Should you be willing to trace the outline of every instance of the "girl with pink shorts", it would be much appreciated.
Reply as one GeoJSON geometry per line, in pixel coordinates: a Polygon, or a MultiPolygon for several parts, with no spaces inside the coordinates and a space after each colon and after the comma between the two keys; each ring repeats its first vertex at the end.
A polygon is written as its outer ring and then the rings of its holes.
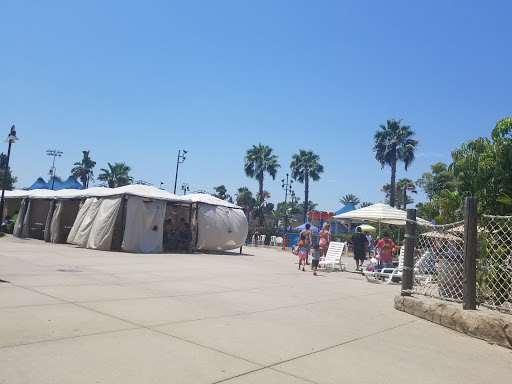
{"type": "Polygon", "coordinates": [[[298,254],[299,258],[299,265],[298,269],[300,270],[302,264],[302,271],[305,271],[304,266],[305,268],[308,251],[308,246],[306,242],[306,235],[302,234],[299,242],[297,245],[299,250],[298,254]]]}

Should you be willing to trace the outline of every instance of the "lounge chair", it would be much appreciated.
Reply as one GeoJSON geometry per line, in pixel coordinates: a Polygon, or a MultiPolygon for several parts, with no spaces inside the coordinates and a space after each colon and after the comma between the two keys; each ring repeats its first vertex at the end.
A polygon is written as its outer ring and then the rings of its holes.
{"type": "Polygon", "coordinates": [[[337,242],[331,241],[326,255],[324,259],[319,261],[318,268],[324,267],[328,273],[330,270],[334,270],[335,266],[339,266],[342,271],[346,270],[346,265],[340,261],[344,250],[346,251],[345,244],[341,242],[337,242]]]}
{"type": "Polygon", "coordinates": [[[399,256],[399,262],[397,268],[386,268],[376,269],[372,271],[363,271],[363,274],[369,282],[373,282],[385,284],[389,284],[391,281],[398,282],[402,280],[404,261],[403,246],[399,256]]]}

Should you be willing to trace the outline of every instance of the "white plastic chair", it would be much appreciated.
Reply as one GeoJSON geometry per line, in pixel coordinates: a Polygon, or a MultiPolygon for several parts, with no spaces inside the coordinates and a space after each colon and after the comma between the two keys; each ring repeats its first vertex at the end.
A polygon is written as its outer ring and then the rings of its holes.
{"type": "Polygon", "coordinates": [[[324,259],[319,261],[318,267],[325,267],[329,273],[331,269],[334,270],[335,266],[339,266],[342,271],[346,270],[346,265],[341,262],[341,257],[345,249],[345,244],[341,242],[337,242],[331,241],[326,255],[324,259]]]}
{"type": "Polygon", "coordinates": [[[260,235],[259,239],[259,243],[258,244],[262,246],[264,246],[266,235],[260,235]]]}
{"type": "Polygon", "coordinates": [[[275,243],[277,246],[281,246],[283,243],[283,238],[278,236],[279,237],[276,237],[275,243]]]}
{"type": "Polygon", "coordinates": [[[276,244],[276,236],[271,236],[270,240],[270,244],[271,246],[275,246],[276,244]]]}

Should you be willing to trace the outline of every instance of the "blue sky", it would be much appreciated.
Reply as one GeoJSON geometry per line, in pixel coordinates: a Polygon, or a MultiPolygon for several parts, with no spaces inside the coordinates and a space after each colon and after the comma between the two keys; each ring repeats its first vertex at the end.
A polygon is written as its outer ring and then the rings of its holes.
{"type": "MultiPolygon", "coordinates": [[[[373,134],[387,119],[396,118],[411,126],[420,142],[415,161],[406,173],[400,165],[396,177],[416,180],[436,162],[450,163],[450,152],[469,139],[489,135],[498,120],[512,115],[512,61],[510,20],[512,2],[506,1],[215,1],[0,1],[1,48],[0,53],[0,134],[6,136],[14,123],[20,140],[12,148],[11,167],[18,180],[17,187],[27,187],[39,176],[47,177],[52,159],[45,154],[47,149],[61,149],[65,154],[56,160],[57,175],[65,178],[86,149],[97,163],[95,175],[110,162],[125,162],[132,167],[135,180],[143,180],[173,190],[178,149],[189,151],[178,175],[178,190],[185,181],[192,190],[209,190],[223,183],[233,196],[238,188],[246,185],[256,194],[258,182],[245,176],[242,163],[247,150],[260,142],[273,148],[282,166],[274,182],[267,176],[264,185],[274,203],[285,200],[280,180],[289,172],[290,159],[300,148],[317,152],[325,169],[320,181],[310,183],[310,196],[320,210],[334,211],[340,208],[339,198],[348,193],[356,194],[362,201],[383,202],[382,186],[390,181],[390,168],[381,169],[373,154],[373,134]]],[[[294,182],[296,194],[303,199],[304,185],[294,182]]],[[[420,193],[414,201],[426,200],[420,193]]]]}

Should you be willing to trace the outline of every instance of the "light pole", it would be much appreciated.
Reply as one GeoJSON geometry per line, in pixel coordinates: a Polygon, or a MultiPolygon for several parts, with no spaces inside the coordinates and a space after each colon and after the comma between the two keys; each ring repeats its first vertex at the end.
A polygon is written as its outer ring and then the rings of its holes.
{"type": "Polygon", "coordinates": [[[287,197],[290,193],[291,195],[293,179],[289,181],[289,175],[287,172],[286,177],[286,184],[284,179],[282,179],[282,187],[285,191],[285,199],[284,206],[285,210],[284,225],[284,232],[286,236],[287,224],[287,197]]]}
{"type": "Polygon", "coordinates": [[[292,189],[291,194],[291,210],[293,216],[294,202],[296,196],[294,191],[292,189]]]}
{"type": "Polygon", "coordinates": [[[46,151],[48,156],[53,156],[53,161],[52,166],[50,170],[49,174],[52,178],[52,190],[54,189],[55,173],[56,169],[54,165],[55,163],[55,157],[62,157],[60,156],[64,153],[63,152],[59,150],[55,150],[51,149],[46,151]]]}
{"type": "Polygon", "coordinates": [[[185,195],[187,191],[191,190],[189,188],[189,187],[188,183],[183,183],[181,187],[181,188],[183,191],[183,195],[185,195]]]}
{"type": "Polygon", "coordinates": [[[15,125],[12,125],[10,133],[5,141],[9,143],[8,147],[8,151],[6,164],[5,166],[3,183],[2,188],[2,192],[0,202],[0,226],[3,221],[4,199],[4,194],[6,186],[7,180],[7,176],[9,168],[9,161],[10,157],[11,145],[14,141],[19,140],[16,136],[15,125]]]}
{"type": "Polygon", "coordinates": [[[176,170],[175,179],[174,190],[174,194],[176,194],[177,179],[178,175],[179,164],[184,162],[186,158],[184,155],[188,152],[185,150],[183,150],[183,154],[182,156],[180,149],[178,153],[178,154],[176,170]]]}

